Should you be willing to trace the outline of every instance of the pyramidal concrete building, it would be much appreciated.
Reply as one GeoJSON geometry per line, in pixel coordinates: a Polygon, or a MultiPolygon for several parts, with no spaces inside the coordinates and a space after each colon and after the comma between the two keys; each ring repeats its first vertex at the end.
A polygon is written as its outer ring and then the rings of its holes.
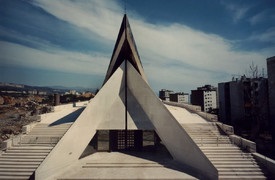
{"type": "Polygon", "coordinates": [[[93,139],[99,140],[101,131],[108,131],[109,137],[108,147],[100,147],[106,150],[111,151],[122,150],[141,149],[143,140],[142,136],[142,132],[146,130],[150,131],[154,131],[154,135],[157,136],[167,149],[175,161],[185,166],[189,169],[208,177],[212,179],[217,179],[218,175],[216,168],[213,165],[192,140],[174,117],[154,93],[151,89],[147,82],[130,27],[127,16],[124,16],[119,33],[103,86],[93,100],[89,103],[85,109],[55,147],[37,169],[35,173],[35,178],[42,180],[62,171],[68,166],[79,161],[86,148],[93,139]]]}
{"type": "Polygon", "coordinates": [[[98,93],[84,108],[78,107],[59,106],[54,114],[49,114],[43,118],[40,123],[26,128],[26,134],[18,142],[11,145],[0,155],[0,179],[35,179],[39,180],[52,179],[266,179],[271,173],[274,167],[274,161],[256,153],[255,143],[249,141],[234,135],[234,131],[232,127],[213,121],[214,117],[210,114],[199,112],[198,107],[170,102],[162,102],[151,89],[146,78],[133,36],[127,16],[124,15],[112,56],[102,87],[98,93]],[[260,165],[265,164],[265,169],[260,165]]]}

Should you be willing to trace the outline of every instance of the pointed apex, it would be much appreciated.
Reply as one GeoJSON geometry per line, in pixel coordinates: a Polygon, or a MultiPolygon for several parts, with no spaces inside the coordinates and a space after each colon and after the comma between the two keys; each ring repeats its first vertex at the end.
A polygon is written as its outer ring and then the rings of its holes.
{"type": "Polygon", "coordinates": [[[134,39],[129,22],[127,16],[127,14],[124,14],[124,15],[119,32],[113,52],[111,60],[107,71],[103,85],[104,85],[116,70],[125,60],[129,61],[134,67],[146,82],[147,82],[142,65],[140,59],[134,39]]]}

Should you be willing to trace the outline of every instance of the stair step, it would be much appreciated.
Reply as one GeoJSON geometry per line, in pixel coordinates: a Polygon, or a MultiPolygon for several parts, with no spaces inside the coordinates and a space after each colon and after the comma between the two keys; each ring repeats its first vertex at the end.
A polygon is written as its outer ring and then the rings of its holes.
{"type": "Polygon", "coordinates": [[[231,164],[235,165],[233,164],[238,165],[247,165],[245,164],[250,165],[252,164],[253,165],[256,164],[254,165],[258,164],[254,161],[249,161],[245,160],[243,161],[210,161],[215,165],[231,165],[231,164]]]}
{"type": "Polygon", "coordinates": [[[43,158],[39,158],[41,159],[35,158],[37,159],[33,158],[30,158],[26,159],[28,158],[23,159],[19,158],[1,158],[1,155],[0,158],[0,162],[41,162],[45,159],[43,158]]]}
{"type": "Polygon", "coordinates": [[[29,178],[29,176],[1,176],[0,174],[0,180],[28,180],[29,178]]]}
{"type": "Polygon", "coordinates": [[[211,152],[204,152],[204,153],[206,156],[211,155],[209,156],[221,155],[225,156],[236,155],[242,155],[245,153],[235,152],[229,152],[231,153],[227,152],[221,153],[223,152],[218,153],[214,152],[215,153],[211,152]]]}
{"type": "Polygon", "coordinates": [[[40,160],[39,162],[35,161],[31,162],[21,162],[23,161],[17,162],[4,161],[6,162],[2,161],[0,161],[0,165],[37,165],[41,164],[40,160]]]}
{"type": "Polygon", "coordinates": [[[53,147],[53,145],[57,144],[55,143],[30,143],[24,142],[26,143],[21,142],[20,146],[23,147],[37,146],[44,147],[53,147]]]}
{"type": "Polygon", "coordinates": [[[238,149],[227,149],[229,150],[223,149],[204,149],[203,152],[208,153],[228,153],[226,152],[233,153],[242,153],[244,152],[238,149]]]}
{"type": "Polygon", "coordinates": [[[33,172],[0,172],[0,176],[28,176],[32,175],[33,172]]]}
{"type": "Polygon", "coordinates": [[[262,172],[262,171],[259,167],[247,168],[236,168],[233,167],[229,168],[217,168],[219,172],[262,172]]]}
{"type": "Polygon", "coordinates": [[[1,154],[4,156],[0,156],[2,160],[3,159],[45,159],[46,155],[40,156],[35,156],[27,155],[29,156],[25,155],[22,155],[18,156],[20,155],[14,156],[5,154],[1,154]]]}
{"type": "Polygon", "coordinates": [[[219,158],[207,158],[212,162],[217,162],[221,161],[222,162],[231,161],[235,162],[236,161],[250,161],[251,163],[251,161],[255,162],[256,161],[252,158],[232,158],[228,157],[230,158],[226,157],[221,157],[219,158]]]}
{"type": "Polygon", "coordinates": [[[249,164],[251,165],[247,164],[243,165],[244,164],[228,164],[230,165],[226,164],[228,165],[221,164],[218,164],[214,166],[219,169],[220,168],[259,168],[259,166],[257,165],[249,164]]]}
{"type": "Polygon", "coordinates": [[[216,146],[218,147],[201,147],[202,150],[206,150],[210,149],[208,150],[215,149],[226,149],[224,150],[233,149],[238,149],[239,151],[239,147],[234,146],[224,147],[216,146]]]}
{"type": "Polygon", "coordinates": [[[25,150],[29,149],[32,150],[37,150],[35,149],[40,150],[45,150],[43,149],[47,150],[51,150],[53,148],[51,147],[46,147],[48,146],[44,147],[38,146],[37,147],[33,146],[29,147],[25,146],[21,147],[23,146],[14,146],[11,148],[10,149],[22,150],[20,149],[25,150]]]}
{"type": "Polygon", "coordinates": [[[23,169],[35,169],[39,166],[35,165],[0,165],[0,169],[6,169],[4,168],[11,169],[18,169],[16,168],[23,169]]]}
{"type": "Polygon", "coordinates": [[[25,150],[21,149],[9,149],[5,152],[8,153],[48,153],[52,150],[48,149],[23,149],[25,150]]]}
{"type": "Polygon", "coordinates": [[[251,176],[247,175],[249,176],[219,176],[219,178],[220,180],[224,180],[229,179],[227,180],[234,179],[247,179],[260,180],[264,180],[267,178],[264,176],[251,176]]]}
{"type": "Polygon", "coordinates": [[[27,169],[23,169],[19,168],[21,169],[7,168],[0,168],[0,172],[12,172],[10,173],[17,172],[29,172],[33,173],[35,170],[35,168],[31,169],[32,168],[27,169]]]}
{"type": "Polygon", "coordinates": [[[230,156],[216,155],[206,155],[208,159],[215,160],[223,159],[228,160],[232,159],[230,158],[235,159],[250,159],[248,160],[252,159],[253,161],[253,157],[251,156],[244,156],[240,155],[230,156]]]}
{"type": "Polygon", "coordinates": [[[191,137],[194,141],[201,142],[217,142],[215,143],[223,142],[227,142],[231,144],[231,141],[228,139],[220,139],[218,140],[214,138],[213,139],[207,138],[195,138],[191,137]]]}
{"type": "Polygon", "coordinates": [[[250,171],[251,172],[247,171],[243,172],[244,171],[240,172],[241,171],[237,172],[231,172],[233,171],[229,172],[220,172],[219,170],[219,175],[225,176],[236,175],[254,175],[252,176],[257,175],[265,176],[264,175],[264,173],[263,172],[259,172],[258,170],[258,172],[250,171]]]}
{"type": "Polygon", "coordinates": [[[13,152],[15,153],[5,153],[1,155],[3,156],[7,155],[12,156],[45,156],[49,153],[17,153],[13,152]]]}

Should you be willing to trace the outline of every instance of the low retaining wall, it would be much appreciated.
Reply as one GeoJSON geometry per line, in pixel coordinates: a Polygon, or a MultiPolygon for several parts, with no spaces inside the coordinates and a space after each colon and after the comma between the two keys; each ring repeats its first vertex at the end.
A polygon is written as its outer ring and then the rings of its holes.
{"type": "Polygon", "coordinates": [[[219,122],[216,122],[216,123],[219,127],[220,128],[228,135],[234,135],[234,127],[229,125],[224,124],[219,122]]]}
{"type": "Polygon", "coordinates": [[[58,111],[63,109],[64,108],[73,107],[74,104],[72,103],[68,104],[63,104],[52,107],[54,108],[54,111],[58,111]]]}
{"type": "Polygon", "coordinates": [[[217,115],[212,114],[200,111],[201,112],[196,112],[198,115],[205,119],[209,121],[214,122],[218,121],[218,119],[217,115]]]}
{"type": "Polygon", "coordinates": [[[238,146],[243,149],[247,150],[252,153],[256,153],[256,143],[246,139],[240,137],[240,136],[235,135],[231,135],[229,136],[232,143],[238,146]]]}
{"type": "Polygon", "coordinates": [[[20,143],[21,141],[22,135],[16,135],[18,136],[10,137],[12,138],[6,140],[1,144],[0,149],[1,150],[3,151],[13,146],[14,145],[16,145],[20,143]]]}
{"type": "MultiPolygon", "coordinates": [[[[35,123],[33,123],[26,125],[22,127],[22,133],[24,134],[28,134],[31,130],[37,123],[36,121],[35,123]]],[[[41,121],[41,117],[40,115],[40,119],[41,121]]]]}
{"type": "Polygon", "coordinates": [[[258,153],[253,153],[253,157],[261,164],[261,166],[265,167],[275,178],[275,162],[274,160],[267,157],[258,153]]]}

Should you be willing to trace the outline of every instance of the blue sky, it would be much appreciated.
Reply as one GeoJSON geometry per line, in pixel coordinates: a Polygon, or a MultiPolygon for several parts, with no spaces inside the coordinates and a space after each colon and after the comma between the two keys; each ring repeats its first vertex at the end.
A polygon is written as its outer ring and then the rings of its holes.
{"type": "MultiPolygon", "coordinates": [[[[205,84],[211,84],[217,87],[217,83],[231,80],[232,75],[238,75],[249,74],[248,69],[252,62],[258,66],[260,70],[264,68],[266,74],[266,58],[275,56],[275,0],[246,0],[242,1],[232,0],[174,0],[170,1],[164,0],[145,0],[141,1],[127,0],[127,13],[146,75],[152,88],[156,91],[163,88],[187,92],[205,84]]],[[[0,0],[0,81],[43,86],[61,85],[66,86],[78,86],[94,88],[101,87],[112,53],[124,12],[124,0],[84,0],[80,1],[58,0],[54,1],[44,0],[0,0]]]]}

